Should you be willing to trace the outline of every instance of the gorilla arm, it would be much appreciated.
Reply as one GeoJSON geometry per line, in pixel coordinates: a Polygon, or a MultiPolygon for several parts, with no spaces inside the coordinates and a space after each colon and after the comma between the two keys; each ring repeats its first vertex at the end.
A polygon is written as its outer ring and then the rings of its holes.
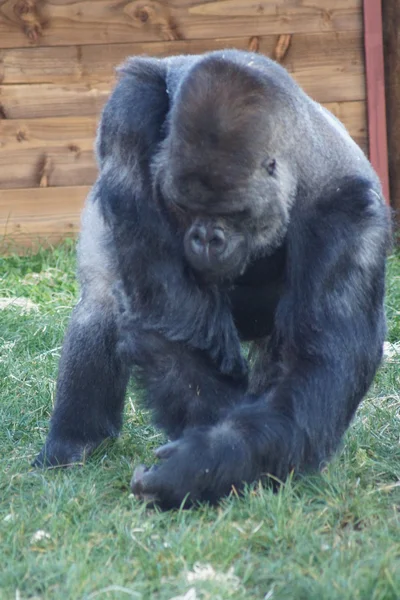
{"type": "Polygon", "coordinates": [[[317,202],[304,206],[300,198],[293,210],[288,236],[287,290],[278,307],[275,333],[278,377],[274,386],[265,394],[243,399],[242,403],[227,411],[224,418],[215,426],[187,429],[182,438],[159,449],[160,463],[147,471],[140,467],[133,476],[132,485],[133,492],[146,499],[153,499],[164,508],[178,507],[185,499],[187,504],[199,501],[215,502],[234,488],[239,489],[264,475],[283,480],[291,470],[304,471],[321,467],[336,449],[359,403],[369,387],[381,359],[385,328],[383,308],[384,271],[388,226],[386,210],[370,182],[355,178],[339,182],[331,193],[323,194],[317,202]]]}
{"type": "Polygon", "coordinates": [[[157,332],[172,342],[182,342],[192,348],[206,352],[224,374],[241,378],[247,374],[247,366],[242,356],[239,339],[232,317],[227,293],[216,286],[199,286],[185,264],[182,255],[183,235],[162,208],[155,189],[151,171],[151,164],[162,140],[169,108],[169,98],[166,87],[166,62],[150,59],[136,58],[129,61],[122,70],[123,75],[103,113],[98,140],[98,151],[101,173],[97,187],[97,198],[112,234],[125,297],[137,326],[142,331],[157,332]]]}

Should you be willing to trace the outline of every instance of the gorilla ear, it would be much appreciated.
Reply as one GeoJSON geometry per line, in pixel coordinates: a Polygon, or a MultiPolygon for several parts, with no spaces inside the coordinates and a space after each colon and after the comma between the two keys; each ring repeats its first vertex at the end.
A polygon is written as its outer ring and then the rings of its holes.
{"type": "Polygon", "coordinates": [[[272,158],[273,159],[268,158],[263,161],[261,166],[268,172],[268,174],[272,176],[275,172],[276,166],[276,159],[272,158]]]}

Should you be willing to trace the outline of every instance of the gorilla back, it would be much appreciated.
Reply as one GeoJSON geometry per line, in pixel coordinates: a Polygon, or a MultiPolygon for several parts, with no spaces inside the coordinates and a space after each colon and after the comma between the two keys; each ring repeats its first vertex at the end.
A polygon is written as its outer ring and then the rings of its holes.
{"type": "Polygon", "coordinates": [[[106,438],[119,435],[126,387],[131,371],[142,386],[144,401],[171,441],[157,450],[158,464],[150,468],[137,467],[132,480],[132,491],[139,497],[167,508],[204,501],[215,502],[231,491],[261,478],[285,479],[289,472],[320,468],[336,449],[379,365],[385,333],[384,298],[385,257],[389,238],[389,220],[377,176],[365,156],[335,117],[309,98],[280,66],[263,56],[228,50],[199,56],[130,59],[120,70],[120,78],[104,110],[99,128],[97,148],[99,175],[84,209],[78,255],[82,296],[74,310],[64,343],[50,431],[36,465],[73,464],[106,438]],[[240,340],[250,341],[250,366],[242,356],[240,340]]]}

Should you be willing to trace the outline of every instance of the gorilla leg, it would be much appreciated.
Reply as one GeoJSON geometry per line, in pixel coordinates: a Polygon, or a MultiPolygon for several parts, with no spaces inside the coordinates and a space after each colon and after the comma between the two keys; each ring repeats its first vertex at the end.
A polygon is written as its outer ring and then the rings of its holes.
{"type": "Polygon", "coordinates": [[[117,273],[109,239],[109,230],[102,217],[96,202],[89,196],[82,216],[82,228],[78,249],[79,277],[83,296],[74,309],[64,341],[59,368],[55,404],[48,436],[45,444],[34,464],[38,466],[68,464],[81,460],[85,453],[89,453],[106,438],[116,436],[120,431],[124,398],[130,370],[118,352],[118,333],[115,300],[112,294],[112,286],[117,273]]]}
{"type": "Polygon", "coordinates": [[[88,300],[81,300],[74,310],[64,343],[59,369],[55,406],[51,421],[50,431],[45,444],[34,464],[38,466],[68,464],[81,460],[85,453],[89,453],[106,438],[117,436],[121,428],[124,397],[129,376],[129,369],[118,356],[116,351],[117,333],[112,308],[100,303],[94,305],[88,300]]]}

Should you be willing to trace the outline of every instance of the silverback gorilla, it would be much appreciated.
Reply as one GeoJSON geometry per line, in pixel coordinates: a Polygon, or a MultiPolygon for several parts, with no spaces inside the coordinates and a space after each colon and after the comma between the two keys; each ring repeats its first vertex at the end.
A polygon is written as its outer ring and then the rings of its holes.
{"type": "Polygon", "coordinates": [[[279,482],[290,473],[320,468],[337,448],[379,365],[385,333],[384,298],[385,257],[389,238],[389,218],[377,176],[366,158],[336,117],[309,98],[280,66],[263,56],[231,50],[196,56],[180,56],[163,59],[135,57],[122,66],[117,85],[104,110],[98,132],[97,151],[99,175],[84,209],[78,255],[82,295],[72,315],[61,356],[55,406],[48,437],[35,465],[69,464],[80,460],[106,438],[117,436],[121,427],[125,391],[131,372],[142,386],[146,406],[151,408],[155,423],[165,431],[170,441],[156,451],[157,465],[135,469],[131,488],[138,497],[167,509],[203,501],[214,503],[232,490],[266,477],[279,482]],[[241,341],[250,342],[248,363],[242,354],[241,341]]]}

